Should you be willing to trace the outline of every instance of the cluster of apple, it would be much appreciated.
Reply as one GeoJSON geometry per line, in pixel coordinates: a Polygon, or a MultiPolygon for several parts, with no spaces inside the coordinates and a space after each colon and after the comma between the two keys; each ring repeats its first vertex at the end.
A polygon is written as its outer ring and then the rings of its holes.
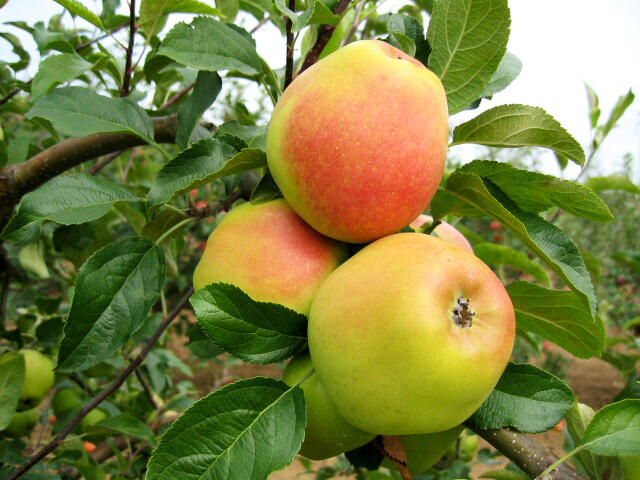
{"type": "Polygon", "coordinates": [[[276,302],[308,316],[308,351],[293,359],[285,370],[284,381],[292,386],[314,369],[314,373],[301,384],[307,405],[307,428],[301,454],[313,459],[327,458],[365,444],[378,435],[401,437],[413,473],[426,469],[442,455],[461,432],[460,424],[480,406],[494,387],[508,362],[514,339],[514,311],[506,291],[491,270],[474,255],[468,241],[451,225],[441,224],[428,236],[419,229],[432,219],[423,215],[443,176],[448,140],[448,116],[445,92],[439,79],[419,62],[390,45],[379,41],[358,41],[336,51],[297,77],[280,98],[270,121],[267,136],[267,157],[270,172],[285,198],[257,205],[246,203],[228,213],[212,233],[193,276],[196,290],[217,281],[236,285],[256,300],[276,302]],[[401,233],[409,224],[416,231],[401,233]]]}

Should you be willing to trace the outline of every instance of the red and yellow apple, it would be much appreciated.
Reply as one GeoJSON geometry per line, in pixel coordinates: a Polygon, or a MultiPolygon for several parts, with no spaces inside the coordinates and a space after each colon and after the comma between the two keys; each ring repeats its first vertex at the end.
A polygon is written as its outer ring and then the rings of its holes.
{"type": "Polygon", "coordinates": [[[212,283],[221,282],[232,284],[240,288],[255,300],[279,303],[303,314],[307,314],[312,300],[321,282],[347,257],[346,245],[320,235],[294,213],[284,200],[279,199],[258,205],[246,203],[232,209],[220,222],[209,238],[203,255],[195,270],[193,280],[195,290],[200,289],[212,283]]]}
{"type": "Polygon", "coordinates": [[[308,338],[312,361],[323,389],[342,417],[353,426],[364,431],[386,435],[402,435],[438,432],[453,428],[468,418],[490,394],[506,366],[513,346],[515,326],[513,306],[506,291],[490,268],[469,252],[429,235],[414,233],[401,233],[382,238],[365,247],[335,270],[323,283],[313,301],[309,317],[308,338]]]}
{"type": "MultiPolygon", "coordinates": [[[[325,394],[314,373],[300,385],[304,393],[307,416],[305,438],[299,453],[310,459],[317,460],[329,458],[364,445],[373,439],[375,435],[357,429],[347,423],[338,413],[325,394]]],[[[289,363],[283,375],[283,380],[286,384],[291,386],[295,384],[311,371],[313,367],[309,354],[305,353],[293,358],[289,363]]]]}
{"type": "Polygon", "coordinates": [[[445,91],[438,77],[418,61],[387,43],[375,40],[366,40],[352,43],[327,56],[297,77],[278,100],[269,124],[266,143],[268,162],[271,174],[289,204],[313,228],[329,237],[352,243],[364,243],[399,231],[424,210],[433,196],[443,174],[448,140],[448,115],[445,91]]]}
{"type": "MultiPolygon", "coordinates": [[[[451,225],[443,221],[441,221],[435,228],[431,234],[445,241],[465,249],[473,253],[471,245],[464,235],[451,225]]],[[[421,214],[408,225],[415,230],[419,230],[425,226],[429,225],[433,222],[433,218],[428,215],[421,214]]]]}

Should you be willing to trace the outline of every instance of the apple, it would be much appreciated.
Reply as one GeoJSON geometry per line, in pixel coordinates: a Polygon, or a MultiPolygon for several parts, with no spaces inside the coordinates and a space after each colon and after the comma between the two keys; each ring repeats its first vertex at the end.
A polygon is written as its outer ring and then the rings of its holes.
{"type": "Polygon", "coordinates": [[[467,431],[462,437],[460,441],[460,457],[463,461],[468,462],[472,460],[475,456],[477,452],[479,443],[478,436],[474,434],[467,431]]]}
{"type": "Polygon", "coordinates": [[[3,432],[8,436],[15,438],[18,438],[26,436],[30,434],[38,421],[38,415],[35,408],[21,412],[15,412],[9,424],[3,432]]]}
{"type": "Polygon", "coordinates": [[[83,403],[80,393],[74,388],[62,388],[57,390],[52,400],[52,407],[55,415],[60,416],[67,411],[81,408],[83,403]]]}
{"type": "Polygon", "coordinates": [[[402,442],[405,450],[407,462],[407,467],[412,475],[417,475],[424,472],[433,466],[448,450],[451,445],[455,443],[464,427],[461,424],[451,429],[441,432],[418,435],[406,435],[402,437],[402,442]]]}
{"type": "Polygon", "coordinates": [[[385,435],[403,435],[439,432],[452,428],[466,420],[490,394],[505,368],[513,348],[515,325],[513,306],[506,291],[490,268],[473,254],[432,236],[416,233],[399,233],[378,240],[365,247],[335,270],[323,283],[313,301],[309,317],[308,338],[311,357],[321,385],[341,416],[353,426],[365,431],[385,435]]]}
{"type": "Polygon", "coordinates": [[[495,221],[491,221],[489,225],[489,230],[492,231],[502,230],[503,226],[500,222],[493,220],[495,221]]]}
{"type": "MultiPolygon", "coordinates": [[[[304,394],[307,416],[307,422],[304,441],[299,453],[309,459],[316,460],[330,458],[363,445],[372,440],[376,435],[358,430],[347,423],[337,412],[335,408],[328,399],[317,379],[317,375],[313,374],[300,385],[304,394]]],[[[283,375],[283,382],[290,386],[295,384],[311,371],[313,367],[309,353],[304,353],[292,359],[289,363],[283,375]]]]}
{"type": "Polygon", "coordinates": [[[295,214],[282,198],[267,203],[256,205],[246,203],[232,209],[220,222],[209,238],[203,255],[195,270],[193,279],[195,290],[200,289],[211,283],[222,282],[236,285],[255,300],[274,302],[284,305],[300,313],[307,314],[313,297],[322,282],[347,256],[346,245],[320,235],[295,214]]]}
{"type": "Polygon", "coordinates": [[[625,480],[640,480],[640,455],[633,456],[620,456],[618,457],[622,464],[625,475],[625,480]]]}
{"type": "Polygon", "coordinates": [[[278,100],[268,126],[266,145],[268,165],[274,180],[293,209],[316,230],[329,237],[352,243],[364,243],[399,231],[424,210],[435,193],[443,174],[448,140],[448,112],[445,92],[439,78],[418,61],[387,43],[376,40],[364,40],[351,43],[324,58],[298,76],[278,100]]]}
{"type": "MultiPolygon", "coordinates": [[[[88,427],[93,425],[106,418],[107,414],[103,411],[99,409],[92,409],[80,422],[80,428],[83,433],[87,433],[88,427]]],[[[106,437],[106,433],[92,433],[84,436],[85,440],[94,443],[101,443],[106,437]]]]}
{"type": "MultiPolygon", "coordinates": [[[[473,253],[473,250],[471,245],[463,234],[458,231],[455,227],[443,221],[441,221],[435,228],[432,233],[435,236],[445,241],[465,249],[473,253]]],[[[433,218],[427,215],[421,214],[408,225],[414,230],[418,230],[433,223],[433,218]]]]}
{"type": "Polygon", "coordinates": [[[38,351],[23,348],[20,352],[24,359],[25,367],[25,373],[24,382],[19,399],[22,406],[31,407],[38,405],[54,384],[55,376],[53,369],[53,364],[50,359],[38,351]]]}

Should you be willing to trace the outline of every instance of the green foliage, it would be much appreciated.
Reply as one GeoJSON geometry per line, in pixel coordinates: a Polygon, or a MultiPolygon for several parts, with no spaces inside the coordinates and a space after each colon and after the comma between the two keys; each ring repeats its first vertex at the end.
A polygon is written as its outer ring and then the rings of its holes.
{"type": "Polygon", "coordinates": [[[302,443],[306,418],[303,392],[297,387],[290,387],[272,379],[256,377],[252,379],[240,381],[215,391],[194,404],[165,432],[149,463],[147,475],[148,480],[183,478],[199,478],[258,479],[266,478],[268,474],[285,466],[291,461],[302,443]]]}
{"type": "Polygon", "coordinates": [[[484,429],[496,429],[506,427],[512,427],[519,431],[529,433],[536,433],[548,430],[558,423],[574,402],[574,396],[571,390],[564,382],[541,369],[532,365],[510,363],[490,396],[474,414],[468,422],[476,427],[484,429]]]}
{"type": "Polygon", "coordinates": [[[4,429],[9,425],[14,414],[17,408],[25,377],[25,363],[22,355],[15,353],[8,353],[0,357],[0,431],[4,429]]]}
{"type": "Polygon", "coordinates": [[[200,290],[192,296],[191,302],[202,329],[212,342],[238,357],[252,363],[272,363],[286,359],[296,354],[306,347],[306,332],[307,320],[305,316],[278,304],[255,301],[235,286],[221,283],[215,283],[200,290]]]}

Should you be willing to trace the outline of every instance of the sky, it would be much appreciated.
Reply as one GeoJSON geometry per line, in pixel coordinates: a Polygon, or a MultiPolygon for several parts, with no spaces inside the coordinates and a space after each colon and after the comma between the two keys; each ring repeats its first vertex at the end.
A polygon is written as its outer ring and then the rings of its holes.
{"type": "MultiPolygon", "coordinates": [[[[478,110],[462,112],[451,117],[452,127],[472,118],[484,110],[501,104],[518,103],[541,107],[556,118],[585,148],[590,140],[587,99],[584,84],[589,84],[599,96],[602,122],[606,119],[617,99],[631,88],[636,95],[640,95],[640,0],[612,0],[606,3],[599,0],[510,0],[511,28],[508,50],[518,56],[523,64],[521,75],[505,90],[495,95],[491,101],[482,103],[478,110]]],[[[594,169],[601,174],[615,173],[622,169],[625,154],[633,155],[633,180],[640,184],[640,99],[636,99],[614,130],[603,143],[593,162],[594,169]]],[[[31,24],[39,20],[47,20],[54,14],[62,11],[62,7],[51,0],[11,0],[0,11],[0,23],[21,19],[31,24]]],[[[272,67],[279,68],[284,64],[285,42],[273,25],[267,24],[255,33],[259,53],[272,67]]],[[[32,61],[27,73],[32,76],[37,70],[37,56],[35,44],[29,36],[9,25],[1,25],[0,31],[9,31],[20,36],[26,49],[32,53],[32,61]]],[[[467,161],[477,157],[483,153],[481,148],[470,146],[451,147],[451,153],[467,161]]],[[[543,151],[543,171],[556,175],[560,173],[553,156],[543,151]]],[[[12,57],[5,41],[0,39],[0,58],[4,60],[12,57]]],[[[564,173],[565,178],[574,179],[580,168],[571,164],[564,173]]],[[[387,0],[384,8],[393,11],[404,3],[399,0],[387,0]]],[[[189,15],[173,15],[166,29],[178,21],[189,21],[189,15]]],[[[100,9],[101,2],[82,0],[85,5],[95,11],[100,9]]],[[[256,22],[252,18],[245,23],[250,29],[256,22]]],[[[90,26],[80,19],[76,25],[86,27],[90,26]]],[[[212,5],[214,0],[200,0],[212,5]]]]}

